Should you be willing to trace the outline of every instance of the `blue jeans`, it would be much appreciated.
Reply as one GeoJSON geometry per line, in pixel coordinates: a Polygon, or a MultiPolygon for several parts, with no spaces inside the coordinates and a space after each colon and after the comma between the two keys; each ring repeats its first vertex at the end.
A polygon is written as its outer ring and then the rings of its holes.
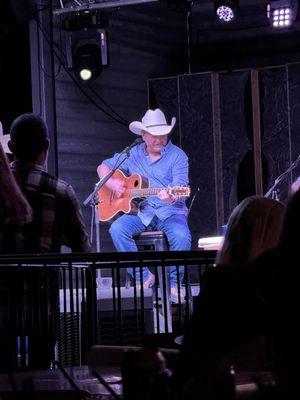
{"type": "MultiPolygon", "coordinates": [[[[175,214],[163,221],[160,220],[156,217],[153,218],[148,228],[152,230],[162,230],[166,235],[171,251],[178,250],[189,250],[191,246],[191,237],[187,222],[186,216],[181,214],[175,214]]],[[[138,216],[125,214],[112,223],[109,231],[112,239],[117,251],[132,252],[137,251],[137,247],[133,238],[146,230],[146,227],[138,216]]],[[[177,287],[177,270],[175,266],[170,266],[169,269],[170,283],[171,287],[177,287]]],[[[184,266],[179,266],[179,280],[182,281],[184,270],[184,266]]],[[[147,268],[143,268],[143,281],[147,278],[149,271],[147,268]]],[[[133,276],[133,269],[129,268],[127,272],[133,276]]],[[[138,272],[135,276],[139,277],[138,272]]]]}

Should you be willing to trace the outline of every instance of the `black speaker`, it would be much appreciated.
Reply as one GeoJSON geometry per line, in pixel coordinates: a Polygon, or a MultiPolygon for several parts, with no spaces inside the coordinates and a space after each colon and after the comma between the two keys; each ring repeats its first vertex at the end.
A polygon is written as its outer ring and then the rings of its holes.
{"type": "Polygon", "coordinates": [[[99,344],[106,345],[114,345],[118,344],[127,345],[143,344],[144,334],[154,334],[154,320],[153,297],[152,290],[147,288],[144,292],[143,307],[141,305],[141,299],[138,292],[138,296],[135,300],[133,288],[129,288],[121,287],[121,309],[117,309],[118,300],[114,301],[111,289],[99,291],[97,298],[99,344]]]}

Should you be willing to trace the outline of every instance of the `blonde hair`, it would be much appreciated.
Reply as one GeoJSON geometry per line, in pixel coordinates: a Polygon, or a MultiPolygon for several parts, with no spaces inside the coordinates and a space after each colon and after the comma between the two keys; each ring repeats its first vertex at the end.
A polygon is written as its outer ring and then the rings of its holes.
{"type": "Polygon", "coordinates": [[[277,201],[259,196],[251,196],[242,201],[233,211],[229,219],[227,230],[221,250],[217,253],[216,264],[228,264],[239,267],[244,266],[266,250],[276,247],[278,244],[283,220],[284,210],[285,208],[283,204],[277,201]]]}

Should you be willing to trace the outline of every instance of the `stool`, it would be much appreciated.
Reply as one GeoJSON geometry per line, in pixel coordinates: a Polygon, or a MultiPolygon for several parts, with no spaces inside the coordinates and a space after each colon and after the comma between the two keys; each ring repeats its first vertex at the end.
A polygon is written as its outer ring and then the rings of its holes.
{"type": "Polygon", "coordinates": [[[161,231],[144,231],[138,236],[134,238],[135,241],[138,248],[141,247],[142,250],[145,251],[151,250],[156,251],[165,251],[169,250],[169,245],[167,241],[166,235],[161,231]]]}
{"type": "MultiPolygon", "coordinates": [[[[167,241],[166,235],[161,231],[144,231],[138,236],[134,238],[136,244],[139,249],[145,251],[165,251],[169,250],[169,245],[167,241]]],[[[161,291],[161,295],[163,315],[165,316],[165,329],[168,334],[172,331],[171,306],[170,308],[170,293],[169,282],[167,278],[168,273],[165,273],[165,285],[166,291],[163,290],[164,286],[163,278],[162,267],[157,267],[158,276],[159,284],[161,291]]]]}

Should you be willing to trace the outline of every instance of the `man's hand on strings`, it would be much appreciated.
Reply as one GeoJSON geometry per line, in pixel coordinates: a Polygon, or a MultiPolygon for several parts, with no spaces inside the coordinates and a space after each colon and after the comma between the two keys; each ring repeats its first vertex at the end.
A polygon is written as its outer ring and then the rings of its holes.
{"type": "Polygon", "coordinates": [[[158,196],[161,200],[170,205],[170,204],[174,204],[178,199],[178,196],[175,195],[171,193],[171,188],[167,188],[162,190],[158,193],[158,196]]]}
{"type": "Polygon", "coordinates": [[[109,186],[111,190],[112,190],[117,198],[119,198],[123,197],[124,193],[125,193],[126,189],[125,185],[123,181],[119,179],[115,179],[111,178],[109,182],[109,186]]]}

